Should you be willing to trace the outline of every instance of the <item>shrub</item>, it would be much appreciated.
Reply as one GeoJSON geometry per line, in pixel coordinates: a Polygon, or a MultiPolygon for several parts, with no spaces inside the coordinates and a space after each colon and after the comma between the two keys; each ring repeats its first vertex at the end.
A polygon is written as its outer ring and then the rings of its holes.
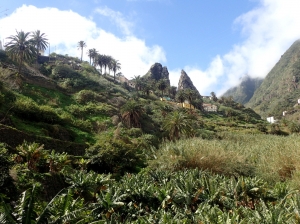
{"type": "Polygon", "coordinates": [[[75,99],[78,103],[83,104],[85,104],[89,102],[99,102],[104,101],[104,98],[100,95],[94,92],[95,91],[87,90],[82,90],[75,95],[75,99]]]}
{"type": "Polygon", "coordinates": [[[92,159],[88,167],[89,169],[94,171],[98,173],[113,173],[122,175],[127,172],[135,172],[138,167],[144,166],[144,161],[143,156],[140,155],[138,150],[131,144],[126,143],[120,140],[112,138],[108,136],[107,137],[99,141],[94,145],[88,149],[87,154],[88,157],[92,159]]]}

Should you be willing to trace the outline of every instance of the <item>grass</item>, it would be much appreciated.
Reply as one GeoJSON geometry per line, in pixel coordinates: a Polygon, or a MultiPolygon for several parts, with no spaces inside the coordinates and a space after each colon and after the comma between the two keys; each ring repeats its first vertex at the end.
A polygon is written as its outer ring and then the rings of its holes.
{"type": "Polygon", "coordinates": [[[162,144],[160,148],[156,153],[156,158],[150,162],[151,166],[159,169],[180,170],[187,168],[197,168],[212,171],[213,173],[238,176],[240,175],[247,176],[255,176],[263,179],[268,182],[273,183],[280,181],[286,181],[295,188],[300,189],[300,138],[297,134],[285,137],[271,135],[255,134],[227,133],[225,132],[218,135],[221,140],[209,140],[197,138],[185,140],[181,140],[177,142],[166,142],[162,144]]]}

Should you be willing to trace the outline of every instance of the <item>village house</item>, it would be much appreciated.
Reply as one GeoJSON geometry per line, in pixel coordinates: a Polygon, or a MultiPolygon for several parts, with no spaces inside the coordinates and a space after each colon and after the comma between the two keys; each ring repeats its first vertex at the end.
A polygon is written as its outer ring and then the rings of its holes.
{"type": "Polygon", "coordinates": [[[218,108],[216,105],[210,104],[203,104],[203,107],[204,111],[209,112],[217,112],[218,108]]]}
{"type": "Polygon", "coordinates": [[[267,121],[272,124],[276,122],[276,121],[273,116],[271,117],[267,117],[267,121]]]}

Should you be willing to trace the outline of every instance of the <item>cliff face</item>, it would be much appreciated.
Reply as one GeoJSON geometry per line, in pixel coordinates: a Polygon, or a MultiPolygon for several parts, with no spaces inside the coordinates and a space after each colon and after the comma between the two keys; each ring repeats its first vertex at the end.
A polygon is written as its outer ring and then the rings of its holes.
{"type": "Polygon", "coordinates": [[[199,92],[194,85],[190,78],[184,70],[183,71],[182,69],[181,74],[178,85],[178,90],[182,90],[189,89],[194,90],[198,96],[201,96],[199,92]]]}

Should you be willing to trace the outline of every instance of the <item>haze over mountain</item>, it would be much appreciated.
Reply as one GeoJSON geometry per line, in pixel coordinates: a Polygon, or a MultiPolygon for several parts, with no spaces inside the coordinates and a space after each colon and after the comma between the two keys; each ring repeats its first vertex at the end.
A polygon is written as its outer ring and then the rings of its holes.
{"type": "Polygon", "coordinates": [[[232,96],[234,101],[238,102],[242,104],[246,104],[252,97],[257,88],[260,86],[263,81],[263,78],[252,78],[248,75],[246,75],[241,79],[241,83],[237,86],[231,88],[224,93],[223,96],[227,97],[232,96]]]}

